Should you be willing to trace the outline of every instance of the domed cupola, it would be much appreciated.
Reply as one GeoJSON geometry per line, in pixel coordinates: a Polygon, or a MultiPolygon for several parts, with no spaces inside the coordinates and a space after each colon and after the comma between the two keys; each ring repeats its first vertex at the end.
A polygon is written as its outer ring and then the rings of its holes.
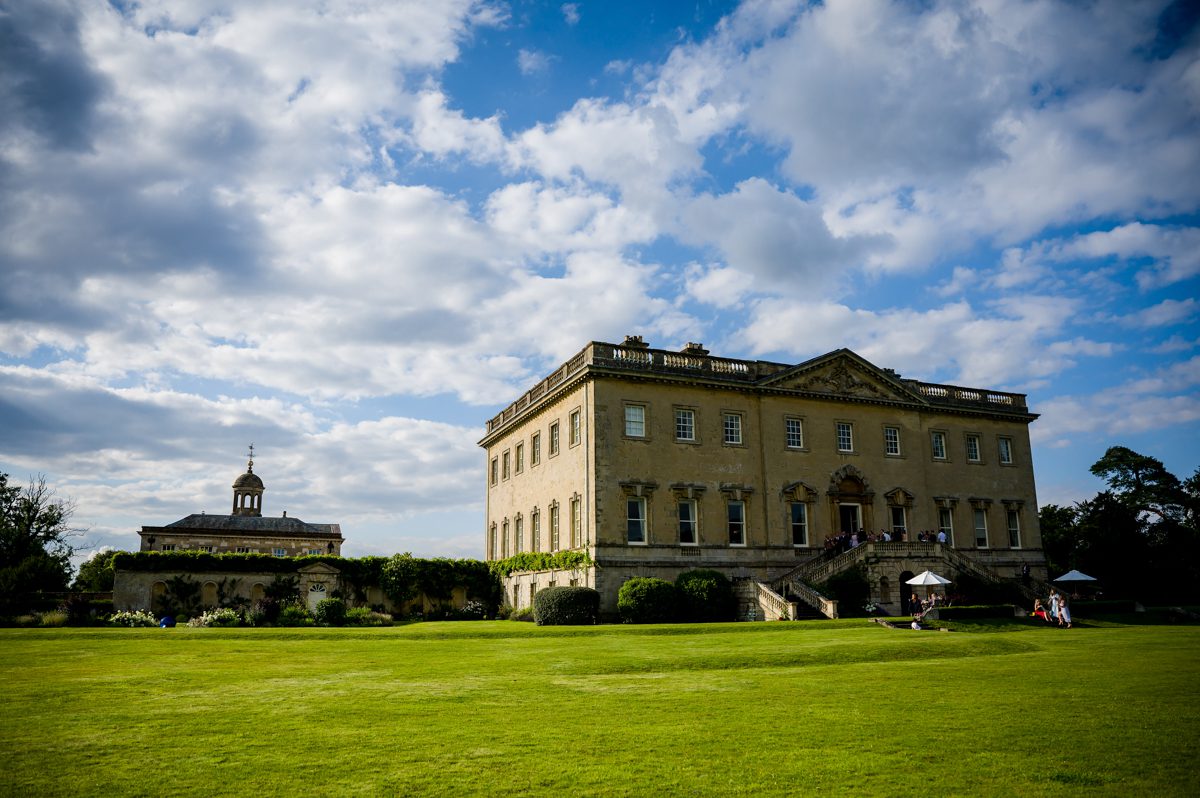
{"type": "Polygon", "coordinates": [[[232,514],[239,516],[261,517],[261,504],[264,485],[261,479],[253,473],[253,445],[251,445],[247,467],[247,471],[236,479],[232,486],[234,493],[232,514]]]}

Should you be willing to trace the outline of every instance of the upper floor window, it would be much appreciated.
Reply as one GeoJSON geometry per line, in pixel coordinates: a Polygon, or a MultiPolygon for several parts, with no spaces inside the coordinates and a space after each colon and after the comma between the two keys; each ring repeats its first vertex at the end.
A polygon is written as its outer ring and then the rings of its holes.
{"type": "Polygon", "coordinates": [[[549,455],[554,456],[559,453],[560,443],[560,426],[558,422],[555,422],[550,425],[549,432],[549,455]]]}
{"type": "Polygon", "coordinates": [[[506,480],[510,478],[511,473],[510,452],[506,451],[502,454],[502,479],[506,480]]]}
{"type": "Polygon", "coordinates": [[[903,506],[892,506],[890,509],[892,532],[896,537],[892,540],[896,540],[905,535],[907,529],[906,518],[906,508],[903,506]]]}
{"type": "Polygon", "coordinates": [[[746,537],[745,502],[730,500],[727,504],[727,519],[730,546],[745,546],[746,537]]]}
{"type": "Polygon", "coordinates": [[[1012,442],[1011,438],[1005,437],[998,438],[999,462],[1005,465],[1010,465],[1013,463],[1012,442]]]}
{"type": "Polygon", "coordinates": [[[273,556],[278,557],[285,557],[287,553],[285,548],[274,548],[272,551],[273,556]]]}
{"type": "Polygon", "coordinates": [[[498,458],[492,458],[490,465],[490,481],[491,485],[496,485],[498,481],[498,469],[499,463],[498,458]]]}
{"type": "Polygon", "coordinates": [[[851,423],[845,422],[837,422],[836,426],[837,448],[839,452],[854,452],[853,437],[853,427],[851,423]]]}
{"type": "Polygon", "coordinates": [[[965,439],[966,449],[966,459],[970,462],[978,462],[981,460],[979,435],[974,434],[968,434],[965,439]]]}
{"type": "Polygon", "coordinates": [[[931,445],[932,455],[934,459],[946,459],[946,439],[945,432],[935,431],[931,433],[931,445]]]}
{"type": "Polygon", "coordinates": [[[697,533],[697,525],[696,504],[694,500],[686,499],[678,501],[679,541],[680,545],[694,545],[698,544],[697,533]]]}
{"type": "Polygon", "coordinates": [[[684,441],[693,441],[696,439],[695,434],[695,411],[691,409],[681,408],[675,408],[675,436],[677,440],[684,441]]]}
{"type": "Polygon", "coordinates": [[[891,456],[898,456],[901,454],[900,443],[900,431],[899,427],[891,426],[884,426],[884,432],[885,454],[891,456]]]}
{"type": "Polygon", "coordinates": [[[177,544],[162,544],[161,549],[163,551],[177,551],[177,544]]]}
{"type": "Polygon", "coordinates": [[[804,447],[803,423],[800,418],[789,417],[785,419],[785,443],[788,448],[800,449],[804,447]]]}
{"type": "Polygon", "coordinates": [[[510,524],[508,519],[505,519],[502,524],[501,545],[501,558],[503,559],[509,557],[510,533],[510,524]]]}
{"type": "Polygon", "coordinates": [[[515,450],[515,467],[516,473],[522,473],[524,470],[524,443],[518,443],[515,450]]]}
{"type": "Polygon", "coordinates": [[[569,445],[572,446],[578,445],[581,441],[581,413],[578,409],[571,412],[569,419],[569,445]]]}
{"type": "MultiPolygon", "coordinates": [[[[250,547],[246,547],[236,547],[235,553],[251,553],[252,549],[250,547]]],[[[320,553],[319,551],[314,553],[320,553]]]]}
{"type": "Polygon", "coordinates": [[[523,529],[524,531],[523,519],[519,514],[514,521],[514,554],[522,553],[524,546],[524,542],[523,529]]]}
{"type": "Polygon", "coordinates": [[[735,445],[741,445],[743,441],[742,416],[740,413],[725,413],[723,416],[724,440],[724,444],[735,445]]]}
{"type": "Polygon", "coordinates": [[[647,542],[646,531],[646,508],[645,497],[628,497],[627,502],[627,542],[633,544],[643,544],[647,542]]]}
{"type": "Polygon", "coordinates": [[[948,507],[938,507],[938,525],[940,534],[945,534],[948,541],[953,541],[953,517],[952,510],[948,507]]]}
{"type": "Polygon", "coordinates": [[[646,434],[645,415],[646,410],[644,405],[624,405],[624,415],[625,435],[628,437],[643,438],[646,434]]]}
{"type": "Polygon", "coordinates": [[[530,462],[531,466],[537,466],[541,460],[541,433],[539,432],[533,434],[531,438],[530,462]]]}
{"type": "Polygon", "coordinates": [[[531,546],[533,552],[540,552],[542,544],[541,539],[541,533],[540,512],[536,507],[531,514],[531,546]]]}

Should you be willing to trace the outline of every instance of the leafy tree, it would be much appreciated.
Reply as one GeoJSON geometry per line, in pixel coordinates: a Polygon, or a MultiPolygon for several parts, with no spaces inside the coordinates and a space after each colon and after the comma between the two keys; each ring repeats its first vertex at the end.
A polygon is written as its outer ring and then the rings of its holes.
{"type": "Polygon", "coordinates": [[[115,572],[113,566],[113,560],[117,555],[125,552],[114,550],[98,551],[80,565],[79,571],[72,585],[72,590],[86,592],[108,592],[113,590],[115,572]]]}
{"type": "Polygon", "coordinates": [[[81,534],[68,523],[75,509],[72,501],[57,498],[54,490],[47,485],[44,477],[33,478],[24,489],[10,485],[6,474],[0,474],[0,600],[7,611],[28,603],[34,593],[66,590],[71,572],[69,560],[73,550],[69,540],[81,534]]]}
{"type": "Polygon", "coordinates": [[[1103,478],[1108,483],[1110,491],[1115,497],[1137,511],[1148,513],[1160,519],[1180,521],[1184,520],[1185,493],[1182,484],[1158,459],[1140,454],[1122,446],[1109,447],[1101,459],[1091,466],[1091,474],[1103,478]]]}

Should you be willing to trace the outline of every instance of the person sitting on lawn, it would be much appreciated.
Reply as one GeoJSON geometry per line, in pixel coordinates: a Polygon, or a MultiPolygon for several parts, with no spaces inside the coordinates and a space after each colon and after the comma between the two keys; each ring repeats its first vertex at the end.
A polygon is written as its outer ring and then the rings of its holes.
{"type": "Polygon", "coordinates": [[[1046,611],[1039,598],[1035,598],[1032,615],[1036,617],[1040,617],[1044,622],[1049,622],[1046,611]]]}

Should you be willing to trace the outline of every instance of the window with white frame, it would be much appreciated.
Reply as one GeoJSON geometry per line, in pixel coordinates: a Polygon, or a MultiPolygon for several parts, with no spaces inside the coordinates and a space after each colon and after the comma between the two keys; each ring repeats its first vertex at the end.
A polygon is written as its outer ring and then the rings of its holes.
{"type": "Polygon", "coordinates": [[[697,510],[696,501],[689,499],[678,500],[679,541],[680,545],[694,545],[698,544],[697,531],[697,510]]]}
{"type": "Polygon", "coordinates": [[[999,462],[1004,465],[1009,465],[1013,464],[1012,442],[1011,438],[1005,437],[999,437],[998,443],[999,462]]]}
{"type": "Polygon", "coordinates": [[[511,452],[505,451],[502,455],[501,478],[504,480],[509,480],[511,473],[511,452]]]}
{"type": "Polygon", "coordinates": [[[285,557],[287,553],[285,548],[273,548],[272,552],[273,556],[278,557],[285,557]]]}
{"type": "Polygon", "coordinates": [[[836,429],[837,450],[840,452],[854,452],[853,435],[853,425],[848,422],[836,422],[836,429]]]}
{"type": "Polygon", "coordinates": [[[946,445],[946,437],[944,432],[934,430],[931,434],[931,448],[933,459],[943,460],[947,458],[946,445]]]}
{"type": "Polygon", "coordinates": [[[569,446],[577,446],[581,441],[581,410],[576,410],[571,412],[569,419],[569,446]]]}
{"type": "Polygon", "coordinates": [[[571,548],[582,546],[581,500],[580,499],[576,498],[571,500],[571,548]]]}
{"type": "Polygon", "coordinates": [[[974,526],[976,547],[981,548],[988,548],[987,525],[987,515],[986,510],[978,508],[974,510],[974,526]]]}
{"type": "Polygon", "coordinates": [[[889,456],[898,456],[901,454],[900,443],[900,428],[895,426],[884,426],[884,432],[885,454],[889,456]]]}
{"type": "Polygon", "coordinates": [[[645,417],[646,409],[644,405],[628,404],[624,406],[624,433],[626,437],[643,438],[646,436],[646,430],[645,417]]]}
{"type": "Polygon", "coordinates": [[[518,474],[524,472],[524,443],[517,443],[515,450],[515,470],[518,474]]]}
{"type": "Polygon", "coordinates": [[[785,443],[788,448],[795,449],[800,449],[804,448],[804,444],[803,423],[802,419],[795,417],[787,417],[785,420],[785,443]]]}
{"type": "Polygon", "coordinates": [[[808,536],[807,505],[802,502],[790,502],[789,506],[791,537],[793,547],[807,546],[808,536]]]}
{"type": "Polygon", "coordinates": [[[724,443],[728,445],[741,445],[743,438],[743,416],[739,413],[731,413],[723,413],[723,419],[724,443]]]}
{"type": "Polygon", "coordinates": [[[727,504],[727,517],[729,540],[730,546],[744,546],[746,539],[746,525],[745,502],[737,500],[729,500],[727,504]]]}
{"type": "Polygon", "coordinates": [[[517,515],[514,520],[514,545],[513,554],[520,554],[524,549],[524,538],[523,533],[524,529],[523,518],[521,515],[517,515]]]}
{"type": "MultiPolygon", "coordinates": [[[[893,535],[898,536],[905,534],[907,529],[906,516],[906,508],[903,506],[892,506],[890,509],[892,532],[893,535]]],[[[898,537],[893,539],[899,539],[898,537]]]]}
{"type": "Polygon", "coordinates": [[[938,507],[939,532],[945,533],[948,541],[953,541],[953,516],[951,508],[947,507],[938,507]]]}
{"type": "Polygon", "coordinates": [[[1010,548],[1021,548],[1020,523],[1018,510],[1011,509],[1007,511],[1007,526],[1010,548]]]}
{"type": "Polygon", "coordinates": [[[560,550],[560,515],[559,506],[556,502],[551,504],[550,509],[550,544],[552,553],[560,550]]]}
{"type": "Polygon", "coordinates": [[[980,440],[978,434],[967,434],[965,438],[966,454],[966,458],[968,462],[981,462],[980,440]]]}
{"type": "Polygon", "coordinates": [[[532,552],[540,552],[542,547],[541,534],[540,512],[538,508],[534,508],[531,513],[531,523],[530,527],[532,552]]]}
{"type": "Polygon", "coordinates": [[[163,551],[177,551],[177,544],[162,544],[161,549],[163,551]]]}
{"type": "Polygon", "coordinates": [[[686,408],[675,408],[675,439],[681,441],[695,441],[695,410],[686,408]]]}
{"type": "Polygon", "coordinates": [[[541,458],[541,432],[536,432],[531,437],[530,463],[532,467],[540,464],[541,458]]]}
{"type": "Polygon", "coordinates": [[[560,443],[560,426],[558,422],[554,422],[549,429],[549,455],[554,456],[559,453],[560,443]]]}
{"type": "Polygon", "coordinates": [[[631,544],[645,544],[647,540],[646,515],[646,501],[644,497],[627,497],[626,501],[627,509],[627,542],[631,544]]]}

